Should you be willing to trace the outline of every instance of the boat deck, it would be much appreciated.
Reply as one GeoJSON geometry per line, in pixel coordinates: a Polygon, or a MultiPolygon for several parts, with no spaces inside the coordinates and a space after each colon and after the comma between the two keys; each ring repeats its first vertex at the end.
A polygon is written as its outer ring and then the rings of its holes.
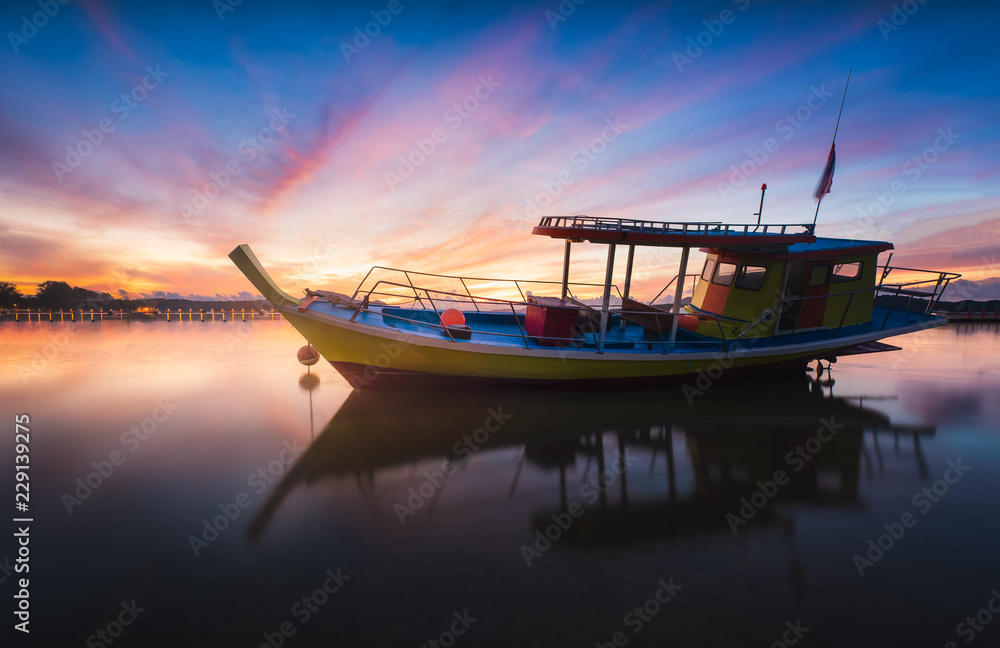
{"type": "MultiPolygon", "coordinates": [[[[568,354],[609,352],[648,355],[718,352],[730,351],[736,348],[747,350],[786,346],[791,343],[823,342],[843,338],[846,345],[854,344],[851,338],[882,332],[882,336],[894,329],[909,327],[925,322],[932,327],[944,318],[926,315],[921,311],[875,306],[871,322],[836,329],[828,328],[789,332],[771,336],[754,336],[751,330],[740,338],[734,335],[723,340],[698,334],[679,328],[675,344],[668,342],[669,331],[664,331],[662,340],[640,325],[626,321],[624,327],[618,310],[610,312],[607,332],[603,343],[599,343],[595,335],[587,335],[560,346],[545,344],[524,332],[524,313],[485,311],[464,311],[466,323],[471,330],[468,340],[454,337],[454,344],[498,348],[556,351],[568,354]]],[[[349,320],[353,317],[356,323],[399,332],[418,344],[420,339],[439,341],[453,339],[440,324],[437,312],[431,309],[384,306],[372,306],[364,311],[345,305],[333,305],[325,301],[316,301],[308,306],[308,312],[349,320]]]]}

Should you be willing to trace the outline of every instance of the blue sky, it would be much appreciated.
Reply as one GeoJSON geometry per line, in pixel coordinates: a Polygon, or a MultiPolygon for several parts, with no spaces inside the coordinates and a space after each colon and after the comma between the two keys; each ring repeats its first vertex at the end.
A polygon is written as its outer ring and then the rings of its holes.
{"type": "MultiPolygon", "coordinates": [[[[687,3],[528,2],[479,5],[410,0],[350,4],[198,1],[169,4],[44,0],[4,4],[0,18],[6,36],[0,59],[4,80],[0,108],[0,276],[27,292],[51,278],[117,294],[235,295],[248,287],[225,256],[237,243],[250,243],[283,286],[351,289],[373,263],[431,271],[548,279],[558,276],[561,246],[529,234],[536,215],[572,213],[657,220],[750,222],[758,206],[760,183],[768,183],[764,221],[810,222],[815,208],[814,190],[826,159],[848,70],[854,68],[837,140],[838,163],[832,189],[820,209],[820,234],[892,240],[897,263],[965,273],[973,281],[1000,276],[998,56],[992,43],[1000,9],[980,3],[908,2],[791,3],[747,0],[687,3]]],[[[580,249],[572,273],[581,282],[598,278],[600,250],[580,249]]],[[[643,279],[651,291],[676,255],[650,250],[643,279]]]]}

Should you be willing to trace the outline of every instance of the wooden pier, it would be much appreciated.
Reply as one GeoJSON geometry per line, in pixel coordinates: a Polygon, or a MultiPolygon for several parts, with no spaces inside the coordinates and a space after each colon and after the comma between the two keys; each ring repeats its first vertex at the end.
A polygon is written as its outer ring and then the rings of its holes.
{"type": "Polygon", "coordinates": [[[964,311],[943,311],[938,314],[946,316],[949,323],[953,322],[964,323],[976,323],[980,322],[991,323],[996,323],[1000,322],[1000,307],[996,307],[993,312],[989,312],[984,308],[978,311],[973,311],[971,308],[964,311]]]}
{"type": "Polygon", "coordinates": [[[167,310],[156,313],[138,313],[130,311],[105,311],[92,309],[44,310],[28,310],[12,309],[0,314],[0,321],[29,322],[72,322],[137,321],[156,321],[177,322],[182,321],[219,322],[249,322],[280,320],[282,316],[276,311],[247,310],[241,309],[199,311],[167,310]]]}

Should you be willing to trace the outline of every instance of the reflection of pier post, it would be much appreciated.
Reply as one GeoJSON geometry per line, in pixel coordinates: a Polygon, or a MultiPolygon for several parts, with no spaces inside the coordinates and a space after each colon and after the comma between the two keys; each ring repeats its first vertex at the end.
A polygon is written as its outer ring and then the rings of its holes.
{"type": "MultiPolygon", "coordinates": [[[[603,475],[605,470],[604,454],[603,449],[603,431],[596,434],[596,445],[598,465],[598,473],[599,479],[603,479],[603,475]]],[[[606,508],[607,503],[606,498],[606,493],[603,488],[599,488],[598,491],[601,508],[606,508]]]]}
{"type": "Polygon", "coordinates": [[[566,480],[566,471],[564,462],[560,462],[559,467],[560,502],[561,509],[564,513],[568,509],[567,503],[566,480]]]}
{"type": "Polygon", "coordinates": [[[518,462],[514,477],[508,493],[508,499],[513,499],[514,493],[524,464],[526,460],[527,454],[526,448],[522,447],[521,457],[518,462]]]}
{"type": "MultiPolygon", "coordinates": [[[[884,461],[878,437],[878,432],[891,432],[893,436],[893,450],[896,455],[900,455],[900,434],[912,435],[914,458],[917,465],[918,475],[922,478],[927,478],[929,473],[928,464],[921,445],[920,436],[934,433],[934,428],[929,426],[910,426],[906,425],[898,426],[893,425],[886,428],[875,427],[871,428],[873,437],[873,446],[877,459],[880,476],[885,476],[884,461]]],[[[865,470],[866,476],[870,482],[873,477],[873,463],[868,451],[867,444],[862,441],[861,448],[861,457],[865,470]]]]}
{"type": "Polygon", "coordinates": [[[627,508],[628,504],[627,491],[627,465],[625,459],[626,450],[625,445],[625,434],[620,432],[618,435],[618,465],[621,488],[621,503],[623,508],[627,508]]]}
{"type": "Polygon", "coordinates": [[[878,463],[879,473],[880,477],[885,475],[885,469],[884,462],[878,440],[878,435],[877,431],[873,429],[873,445],[878,463]]]}
{"type": "Polygon", "coordinates": [[[921,478],[927,478],[928,474],[928,466],[919,440],[919,436],[917,431],[912,432],[915,457],[918,468],[918,473],[921,478]]]}
{"type": "Polygon", "coordinates": [[[668,483],[670,501],[675,503],[677,498],[676,487],[676,479],[675,464],[673,444],[673,429],[671,425],[663,425],[662,430],[663,440],[665,445],[667,461],[668,483]]]}

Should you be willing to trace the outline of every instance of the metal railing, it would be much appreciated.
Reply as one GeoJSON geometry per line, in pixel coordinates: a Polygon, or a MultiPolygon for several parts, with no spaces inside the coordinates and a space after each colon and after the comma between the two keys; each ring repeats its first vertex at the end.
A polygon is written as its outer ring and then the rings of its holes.
{"type": "Polygon", "coordinates": [[[961,274],[946,272],[937,272],[901,267],[877,266],[876,269],[882,268],[882,273],[877,289],[894,290],[894,296],[889,308],[890,313],[899,296],[904,294],[908,297],[905,311],[909,312],[913,297],[930,298],[924,310],[925,318],[931,316],[950,281],[959,278],[961,274]],[[933,273],[939,275],[934,279],[919,280],[890,284],[886,287],[885,280],[893,271],[899,271],[903,273],[933,273]],[[932,282],[936,283],[930,293],[923,293],[911,288],[932,282]]]}
{"type": "Polygon", "coordinates": [[[547,227],[659,234],[674,234],[724,236],[783,236],[796,235],[806,237],[813,237],[815,225],[811,224],[726,224],[719,222],[666,222],[616,218],[594,217],[582,215],[572,216],[547,216],[540,219],[538,227],[547,227]]]}
{"type": "MultiPolygon", "coordinates": [[[[676,344],[676,339],[672,342],[664,339],[664,332],[661,327],[659,317],[664,315],[675,316],[672,312],[661,309],[657,309],[650,305],[651,310],[647,311],[637,310],[631,310],[627,311],[629,315],[653,315],[653,320],[656,324],[657,340],[660,344],[662,355],[668,354],[667,343],[676,344]]],[[[684,315],[702,320],[710,319],[715,322],[719,332],[723,352],[728,352],[728,341],[721,323],[721,319],[730,319],[706,311],[691,315],[686,313],[678,312],[676,316],[684,315]]],[[[687,344],[702,344],[717,345],[716,340],[708,340],[683,341],[687,344]]],[[[638,324],[648,331],[648,327],[638,324]]],[[[647,342],[651,347],[652,341],[647,342]]],[[[626,318],[622,313],[621,317],[626,318]]]]}
{"type": "MultiPolygon", "coordinates": [[[[455,303],[468,304],[471,299],[478,312],[501,314],[508,310],[518,328],[518,333],[506,333],[497,331],[469,328],[469,333],[502,338],[519,338],[526,349],[560,346],[582,348],[584,336],[589,337],[597,353],[602,354],[606,345],[629,341],[600,339],[597,331],[591,326],[589,331],[577,325],[572,337],[532,335],[526,332],[521,319],[531,302],[527,300],[517,301],[494,297],[477,296],[470,293],[464,296],[437,289],[386,280],[378,280],[364,295],[349,320],[355,322],[361,313],[372,313],[391,320],[410,324],[420,328],[429,328],[440,332],[453,341],[457,340],[450,329],[441,323],[441,316],[447,305],[455,303]],[[413,290],[414,294],[410,299],[408,313],[411,314],[418,303],[422,305],[426,300],[435,316],[435,320],[431,321],[389,312],[382,306],[378,312],[371,311],[380,297],[398,297],[399,295],[383,288],[400,288],[413,290]],[[533,348],[528,338],[542,344],[533,348]],[[488,309],[487,306],[498,306],[498,309],[488,309]],[[485,308],[478,308],[481,303],[485,308]]],[[[700,317],[713,319],[719,327],[721,339],[689,341],[685,343],[715,347],[721,345],[724,350],[728,350],[728,341],[724,335],[719,316],[704,312],[700,317]]],[[[650,311],[628,311],[629,314],[644,314],[657,316],[672,315],[664,310],[651,307],[650,311]]],[[[668,354],[667,342],[659,325],[659,321],[655,319],[657,326],[659,343],[663,354],[668,354]]],[[[601,313],[599,309],[577,304],[577,310],[584,312],[601,313]]],[[[407,310],[404,305],[385,305],[392,309],[407,310]]],[[[608,331],[613,328],[609,324],[608,331]]]]}
{"type": "MultiPolygon", "coordinates": [[[[451,330],[440,322],[442,313],[453,304],[472,305],[477,312],[498,314],[509,313],[518,329],[516,333],[469,327],[468,333],[500,339],[517,338],[526,349],[550,348],[560,346],[580,349],[591,340],[597,353],[603,353],[606,345],[624,342],[643,343],[632,340],[599,339],[598,332],[591,325],[589,331],[578,325],[571,336],[541,336],[528,334],[522,321],[531,298],[521,289],[521,284],[533,283],[560,286],[561,282],[547,281],[501,280],[420,273],[377,267],[375,269],[393,270],[404,275],[405,282],[379,279],[366,290],[361,291],[371,274],[367,274],[352,299],[364,294],[349,320],[355,321],[361,313],[372,313],[388,319],[438,331],[453,341],[457,340],[451,330]],[[515,284],[524,299],[518,300],[473,294],[464,280],[515,284]],[[419,285],[413,282],[411,275],[463,280],[464,294],[419,285]],[[433,321],[412,316],[417,304],[434,313],[433,321]],[[390,304],[378,301],[381,297],[406,299],[402,304],[390,304]],[[401,295],[393,289],[401,289],[409,294],[401,295]],[[396,309],[401,312],[387,312],[385,307],[396,309]]],[[[925,298],[929,301],[922,311],[925,318],[929,318],[949,282],[961,275],[952,273],[883,266],[879,266],[883,280],[880,284],[863,289],[812,296],[788,298],[779,297],[774,307],[764,310],[756,321],[749,323],[706,311],[678,313],[705,321],[712,320],[719,331],[719,339],[680,340],[687,347],[720,348],[727,353],[731,341],[739,341],[775,316],[779,317],[794,304],[816,299],[847,298],[840,316],[834,338],[840,337],[846,318],[857,295],[873,292],[873,300],[880,295],[893,295],[879,329],[884,330],[893,311],[911,312],[913,297],[925,298]],[[900,272],[930,274],[931,278],[889,283],[883,282],[893,271],[900,272]],[[723,320],[736,323],[742,330],[737,336],[727,336],[723,320]],[[908,297],[905,308],[897,309],[896,302],[900,296],[908,297]]],[[[675,315],[665,309],[650,305],[648,310],[610,311],[626,320],[629,315],[650,315],[654,325],[635,323],[645,329],[650,336],[646,344],[658,343],[664,355],[673,348],[661,326],[660,317],[675,315]],[[651,336],[654,329],[658,338],[654,341],[651,336]]],[[[788,333],[788,342],[800,331],[800,309],[788,333]]],[[[579,310],[589,317],[601,310],[582,304],[577,304],[579,310]]],[[[775,324],[775,335],[784,335],[787,331],[780,331],[780,318],[775,324]]],[[[592,287],[600,284],[577,284],[592,287]]],[[[667,288],[676,280],[676,275],[667,288]]]]}
{"type": "MultiPolygon", "coordinates": [[[[415,293],[423,292],[438,320],[434,322],[388,313],[383,310],[379,313],[382,317],[405,322],[421,327],[427,327],[439,330],[455,342],[455,338],[449,327],[441,324],[441,315],[445,309],[437,304],[454,302],[452,293],[435,289],[415,286],[409,284],[415,293]],[[436,301],[431,293],[441,294],[436,301]]],[[[477,303],[507,306],[519,330],[519,334],[470,329],[469,333],[476,333],[501,337],[520,337],[526,349],[531,349],[528,338],[517,312],[517,307],[528,307],[528,301],[521,302],[491,297],[476,297],[470,293],[468,297],[476,303],[477,312],[481,312],[477,303]]],[[[354,322],[361,312],[370,312],[371,295],[389,295],[393,293],[382,293],[376,290],[381,285],[404,287],[409,285],[384,280],[379,280],[366,295],[349,320],[354,322]]],[[[536,339],[550,340],[554,342],[575,340],[577,338],[567,338],[530,336],[536,339]]],[[[417,293],[413,302],[424,302],[417,293]]],[[[488,312],[503,313],[506,309],[488,312]]],[[[595,343],[599,343],[595,335],[595,343]]],[[[460,303],[469,303],[464,300],[460,303]]]]}
{"type": "MultiPolygon", "coordinates": [[[[859,290],[803,297],[787,298],[782,297],[774,308],[765,310],[758,319],[743,330],[736,338],[739,339],[776,314],[779,318],[792,304],[806,302],[810,300],[847,296],[847,301],[840,316],[835,336],[839,338],[845,320],[856,295],[873,292],[873,299],[877,299],[880,293],[892,294],[892,300],[887,308],[879,330],[884,330],[892,313],[895,309],[895,304],[900,294],[907,297],[906,307],[901,312],[910,313],[913,297],[927,298],[928,302],[923,311],[924,318],[928,320],[949,283],[962,275],[956,273],[887,266],[876,266],[876,271],[881,271],[879,284],[859,290]],[[886,284],[885,279],[894,271],[912,273],[933,274],[933,278],[886,284]],[[914,287],[931,285],[930,292],[916,291],[914,287]]],[[[789,332],[789,341],[799,328],[799,314],[789,332]]]]}
{"type": "MultiPolygon", "coordinates": [[[[673,277],[656,295],[649,303],[654,305],[658,298],[678,279],[679,274],[673,277]]],[[[696,279],[700,277],[700,273],[689,273],[684,275],[686,280],[689,277],[695,277],[696,279]]],[[[697,284],[693,282],[691,285],[693,294],[697,284]]]]}
{"type": "MultiPolygon", "coordinates": [[[[379,271],[393,272],[401,274],[405,277],[407,284],[397,284],[404,288],[410,288],[416,297],[423,288],[414,283],[413,277],[427,277],[457,281],[457,285],[461,285],[465,295],[461,303],[474,303],[487,297],[483,296],[476,297],[470,290],[467,282],[477,282],[498,285],[505,285],[512,286],[520,296],[522,303],[526,302],[530,291],[525,288],[532,285],[553,286],[562,286],[562,282],[546,280],[506,279],[460,276],[411,271],[383,266],[374,266],[367,272],[350,299],[355,300],[359,294],[363,293],[366,283],[374,272],[379,271]]],[[[572,287],[598,288],[603,294],[604,284],[600,283],[570,282],[567,286],[567,294],[575,298],[572,292],[572,287]]],[[[620,300],[622,295],[617,285],[612,283],[612,288],[620,300]]],[[[382,283],[393,283],[382,280],[377,280],[382,283]]],[[[401,297],[394,293],[391,297],[401,297]]],[[[448,291],[437,290],[446,294],[448,291]]],[[[480,307],[476,306],[477,312],[480,307]]],[[[458,292],[452,295],[457,296],[458,292]]]]}

